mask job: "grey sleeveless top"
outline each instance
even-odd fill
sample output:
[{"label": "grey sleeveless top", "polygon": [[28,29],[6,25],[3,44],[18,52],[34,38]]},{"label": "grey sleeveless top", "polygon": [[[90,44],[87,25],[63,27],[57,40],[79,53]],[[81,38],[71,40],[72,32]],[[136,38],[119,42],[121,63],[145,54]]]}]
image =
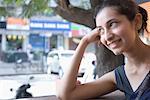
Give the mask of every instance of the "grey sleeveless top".
[{"label": "grey sleeveless top", "polygon": [[115,69],[115,73],[116,81],[117,89],[118,89],[125,93],[126,99],[127,100],[150,100],[150,72],[147,74],[145,78],[136,91],[133,91],[133,90],[125,73],[124,66],[125,65],[122,65]]}]

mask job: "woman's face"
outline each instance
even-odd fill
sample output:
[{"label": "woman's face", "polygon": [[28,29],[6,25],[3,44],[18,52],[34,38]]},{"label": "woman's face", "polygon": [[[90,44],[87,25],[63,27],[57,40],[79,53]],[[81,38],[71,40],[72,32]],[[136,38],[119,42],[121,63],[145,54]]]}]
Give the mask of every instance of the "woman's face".
[{"label": "woman's face", "polygon": [[100,11],[96,17],[96,25],[100,30],[101,42],[109,49],[115,53],[113,54],[119,55],[117,54],[122,54],[123,52],[127,52],[132,46],[134,42],[135,38],[135,27],[134,22],[130,22],[127,18],[126,16],[119,14],[115,8],[111,7],[105,7]]}]

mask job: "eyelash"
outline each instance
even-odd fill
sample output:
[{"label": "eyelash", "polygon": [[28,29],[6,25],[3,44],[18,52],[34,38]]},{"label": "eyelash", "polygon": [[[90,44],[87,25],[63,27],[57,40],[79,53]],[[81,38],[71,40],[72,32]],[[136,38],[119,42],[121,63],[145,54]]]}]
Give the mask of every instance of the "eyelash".
[{"label": "eyelash", "polygon": [[[115,27],[118,22],[114,22],[116,21],[112,22],[109,24],[109,28],[110,28],[113,27],[111,28]],[[101,35],[105,34],[104,33],[104,29],[100,28],[99,29],[100,36]]]},{"label": "eyelash", "polygon": [[112,27],[118,23],[116,22],[111,22],[109,25],[109,27]]}]

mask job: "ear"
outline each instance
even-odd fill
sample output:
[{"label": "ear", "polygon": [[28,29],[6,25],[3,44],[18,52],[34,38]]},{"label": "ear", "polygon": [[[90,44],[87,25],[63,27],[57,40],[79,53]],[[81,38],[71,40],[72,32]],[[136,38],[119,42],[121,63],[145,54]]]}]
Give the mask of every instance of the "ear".
[{"label": "ear", "polygon": [[135,21],[134,19],[135,23],[135,27],[137,31],[138,30],[141,29],[142,25],[142,15],[139,13],[137,13],[135,17]]}]

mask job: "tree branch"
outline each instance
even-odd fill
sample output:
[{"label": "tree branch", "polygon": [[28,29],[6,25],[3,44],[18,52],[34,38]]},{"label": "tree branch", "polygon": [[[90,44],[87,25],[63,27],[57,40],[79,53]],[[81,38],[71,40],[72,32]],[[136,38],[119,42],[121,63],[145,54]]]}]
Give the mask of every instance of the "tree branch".
[{"label": "tree branch", "polygon": [[68,9],[70,4],[70,1],[68,0],[58,0],[58,5],[63,9],[69,10]]},{"label": "tree branch", "polygon": [[101,0],[90,0],[91,6],[93,10],[101,1],[102,3],[102,0]]},{"label": "tree branch", "polygon": [[93,28],[95,27],[94,19],[93,18],[93,14],[92,10],[86,10],[79,8],[75,7],[71,7],[67,9],[69,10],[67,12],[66,10],[61,8],[61,6],[60,8],[59,6],[55,8],[55,12],[65,19],[67,19],[69,21],[80,24],[84,25],[88,27]]},{"label": "tree branch", "polygon": [[[69,0],[57,0],[57,2],[55,2],[59,5],[57,7],[53,8],[54,11],[63,18],[71,22],[72,22],[84,25],[88,27],[93,28],[95,27],[95,25],[93,17],[93,9],[86,10],[84,9],[72,6]],[[84,17],[85,15],[86,17],[86,18]]]},{"label": "tree branch", "polygon": [[[88,27],[93,28],[95,27],[95,25],[93,17],[94,10],[97,5],[102,1],[100,0],[90,0],[90,1],[92,8],[88,10],[82,9],[83,8],[74,7],[71,5],[69,0],[58,0],[57,3],[59,6],[58,5],[55,9],[54,7],[55,12],[65,19],[72,22],[84,25]],[[85,15],[86,17],[86,18],[84,17]]]}]

